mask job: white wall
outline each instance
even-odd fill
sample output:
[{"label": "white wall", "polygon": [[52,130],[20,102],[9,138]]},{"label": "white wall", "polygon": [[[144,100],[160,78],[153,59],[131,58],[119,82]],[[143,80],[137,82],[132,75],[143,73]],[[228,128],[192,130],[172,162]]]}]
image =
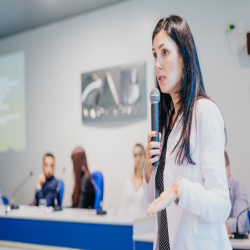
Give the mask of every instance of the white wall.
[{"label": "white wall", "polygon": [[[106,208],[120,202],[123,183],[127,177],[133,174],[133,163],[132,148],[137,141],[146,145],[146,136],[150,128],[150,119],[132,125],[118,128],[106,129],[94,128],[82,125],[81,118],[81,86],[80,77],[81,73],[93,70],[145,60],[147,64],[147,94],[154,85],[153,59],[151,53],[151,34],[158,20],[171,14],[177,14],[185,18],[190,26],[196,42],[202,70],[208,94],[215,100],[224,115],[228,134],[228,143],[227,148],[231,162],[233,176],[243,182],[250,194],[249,170],[250,166],[250,58],[247,54],[246,49],[242,56],[231,56],[228,51],[226,36],[227,25],[242,19],[245,33],[241,35],[234,31],[230,34],[232,50],[237,51],[245,42],[246,38],[245,31],[250,31],[250,0],[232,1],[157,1],[153,1],[130,1],[112,6],[26,32],[0,40],[0,55],[20,50],[25,50],[26,84],[26,112],[27,150],[23,152],[0,153],[0,186],[2,193],[10,197],[14,188],[27,173],[32,169],[35,175],[18,194],[16,198],[17,203],[29,203],[33,198],[36,179],[41,170],[43,154],[48,151],[54,152],[56,159],[56,171],[55,176],[64,180],[66,187],[64,199],[64,205],[70,205],[73,185],[72,165],[70,155],[75,146],[80,145],[85,148],[91,171],[99,170],[103,172],[105,180],[104,204]],[[63,175],[63,168],[67,169]]]}]

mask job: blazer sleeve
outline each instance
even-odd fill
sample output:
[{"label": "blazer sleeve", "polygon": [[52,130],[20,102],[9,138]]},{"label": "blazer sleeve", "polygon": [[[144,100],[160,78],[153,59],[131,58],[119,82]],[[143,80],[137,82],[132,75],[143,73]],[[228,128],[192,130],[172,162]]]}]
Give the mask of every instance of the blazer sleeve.
[{"label": "blazer sleeve", "polygon": [[50,192],[48,192],[45,196],[46,201],[47,199],[47,206],[54,206],[54,200],[56,197],[56,189],[51,189]]},{"label": "blazer sleeve", "polygon": [[[236,224],[238,215],[245,209],[248,207],[248,202],[246,190],[244,186],[240,182],[236,182],[233,188],[234,196],[235,198],[232,202],[232,216],[227,219],[227,223],[229,227],[231,232],[236,232]],[[246,233],[245,230],[246,221],[248,220],[248,212],[246,211],[242,214],[241,214],[238,220],[238,229],[239,233]]]},{"label": "blazer sleeve", "polygon": [[44,197],[42,189],[38,190],[36,190],[35,199],[37,200],[37,204],[38,204],[40,199],[45,199],[45,197]]},{"label": "blazer sleeve", "polygon": [[225,222],[229,215],[231,207],[231,203],[229,197],[228,182],[227,184],[224,155],[225,145],[225,137],[224,122],[221,113],[215,104],[211,102],[211,104],[205,106],[197,118],[197,132],[199,147],[200,166],[197,165],[193,167],[200,167],[201,171],[201,176],[203,180],[203,184],[192,182],[189,180],[181,177],[183,186],[181,196],[178,205],[196,215],[201,217],[201,219],[209,223],[225,223]]},{"label": "blazer sleeve", "polygon": [[143,174],[143,186],[144,192],[148,202],[151,203],[154,201],[155,197],[155,179],[156,169],[158,168],[154,167],[149,181],[147,184],[146,179],[145,167],[144,165]]},{"label": "blazer sleeve", "polygon": [[36,205],[39,205],[39,200],[42,199],[46,199],[48,208],[50,206],[54,206],[54,200],[56,196],[56,188],[50,188],[45,195],[43,192],[43,190],[36,191]]}]

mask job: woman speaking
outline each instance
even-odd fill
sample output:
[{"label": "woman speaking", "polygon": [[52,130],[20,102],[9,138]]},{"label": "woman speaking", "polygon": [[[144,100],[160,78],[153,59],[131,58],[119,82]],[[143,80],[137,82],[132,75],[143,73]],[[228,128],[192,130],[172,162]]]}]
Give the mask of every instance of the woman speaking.
[{"label": "woman speaking", "polygon": [[[144,191],[148,200],[151,204],[148,210],[148,214],[156,214],[154,249],[167,250],[201,250],[225,250],[232,249],[225,226],[225,222],[228,217],[231,207],[225,169],[224,150],[226,138],[223,118],[217,106],[206,94],[195,45],[191,31],[186,21],[176,15],[159,20],[154,30],[152,38],[153,47],[152,52],[155,62],[155,70],[157,87],[160,91],[159,116],[159,130],[162,135],[161,142],[154,142],[150,139],[158,135],[155,131],[151,131],[148,136],[145,167],[143,173],[143,183]],[[159,164],[156,168],[153,163],[159,160]]]}]

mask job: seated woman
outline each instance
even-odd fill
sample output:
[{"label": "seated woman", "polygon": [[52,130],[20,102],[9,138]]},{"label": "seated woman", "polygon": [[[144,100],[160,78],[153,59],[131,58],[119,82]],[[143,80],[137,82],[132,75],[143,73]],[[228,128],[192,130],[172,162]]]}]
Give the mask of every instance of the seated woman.
[{"label": "seated woman", "polygon": [[85,151],[80,147],[78,147],[73,150],[71,157],[73,162],[74,177],[75,179],[75,184],[73,193],[72,198],[73,203],[72,206],[74,208],[92,208],[94,207],[95,197],[95,192],[93,180],[88,168],[88,166]]},{"label": "seated woman", "polygon": [[143,185],[143,167],[145,160],[145,151],[144,147],[140,144],[136,144],[133,151],[134,157],[134,173],[133,177],[128,178],[126,181],[123,191],[123,196],[121,208],[121,211],[124,211],[132,213],[144,213],[146,214],[148,206],[148,202],[147,201],[144,193],[142,183]]}]

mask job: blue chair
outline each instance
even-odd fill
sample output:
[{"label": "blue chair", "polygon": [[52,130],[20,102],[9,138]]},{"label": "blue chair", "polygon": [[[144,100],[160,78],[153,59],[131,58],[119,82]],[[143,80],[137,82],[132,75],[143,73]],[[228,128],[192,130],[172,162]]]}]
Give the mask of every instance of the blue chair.
[{"label": "blue chair", "polygon": [[250,210],[248,210],[248,215],[249,223],[250,225]]},{"label": "blue chair", "polygon": [[4,205],[9,205],[9,202],[7,197],[3,196],[2,197],[2,198]]},{"label": "blue chair", "polygon": [[59,192],[59,197],[58,206],[62,206],[62,202],[64,193],[64,182],[61,180],[57,180],[58,182],[58,186],[59,190],[56,191]]},{"label": "blue chair", "polygon": [[101,172],[94,172],[93,171],[92,176],[94,182],[95,194],[95,198],[94,209],[99,210],[101,208],[100,203],[102,200],[103,202],[103,195],[104,189],[103,180],[103,176]]}]

